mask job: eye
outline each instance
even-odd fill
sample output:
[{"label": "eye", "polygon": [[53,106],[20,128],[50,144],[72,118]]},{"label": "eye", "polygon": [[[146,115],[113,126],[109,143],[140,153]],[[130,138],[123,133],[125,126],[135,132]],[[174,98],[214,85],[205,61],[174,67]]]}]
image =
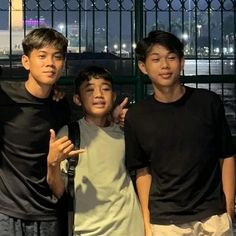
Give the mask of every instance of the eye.
[{"label": "eye", "polygon": [[175,55],[169,55],[168,58],[170,60],[174,60],[178,57]]},{"label": "eye", "polygon": [[62,54],[56,54],[54,55],[55,59],[60,60],[64,59],[63,58]]},{"label": "eye", "polygon": [[89,92],[93,92],[95,90],[92,88],[88,88],[84,91]]},{"label": "eye", "polygon": [[159,62],[161,60],[158,58],[152,58],[152,61],[155,62]]},{"label": "eye", "polygon": [[102,90],[107,91],[111,91],[111,87],[108,86],[104,86],[102,89]]},{"label": "eye", "polygon": [[46,55],[42,54],[38,54],[40,55],[38,56],[41,60],[42,59],[46,58]]}]

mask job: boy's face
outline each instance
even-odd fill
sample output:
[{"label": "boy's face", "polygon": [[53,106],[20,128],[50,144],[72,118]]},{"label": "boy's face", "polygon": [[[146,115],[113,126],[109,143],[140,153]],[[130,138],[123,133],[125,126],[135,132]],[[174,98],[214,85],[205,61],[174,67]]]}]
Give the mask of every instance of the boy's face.
[{"label": "boy's face", "polygon": [[40,85],[44,85],[49,86],[53,85],[60,77],[61,76],[64,64],[64,58],[61,52],[53,46],[49,45],[49,46],[38,49],[33,49],[29,56],[23,55],[22,58],[22,63],[25,69],[29,71],[29,75],[28,80],[34,84],[36,83]]},{"label": "boy's face", "polygon": [[114,99],[115,101],[115,94],[112,89],[112,86],[110,82],[105,80],[102,78],[92,78],[91,80],[83,82],[79,89],[80,93],[79,98],[78,98],[80,103],[83,107],[84,111],[85,109],[86,116],[90,116],[92,118],[104,118],[111,111],[113,104]]},{"label": "boy's face", "polygon": [[164,87],[173,87],[181,82],[179,80],[180,74],[184,66],[184,59],[179,58],[175,53],[169,51],[169,50],[162,46],[157,44],[158,45],[154,45],[148,54],[146,58],[146,61],[144,62],[139,61],[139,68],[144,74],[148,75],[154,86],[161,88]]}]

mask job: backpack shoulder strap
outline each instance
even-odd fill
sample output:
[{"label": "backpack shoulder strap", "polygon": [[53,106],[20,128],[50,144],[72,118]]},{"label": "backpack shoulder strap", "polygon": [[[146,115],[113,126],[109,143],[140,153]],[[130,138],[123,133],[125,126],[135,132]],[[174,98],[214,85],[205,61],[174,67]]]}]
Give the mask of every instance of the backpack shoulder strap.
[{"label": "backpack shoulder strap", "polygon": [[[69,165],[68,168],[68,191],[72,198],[74,197],[74,183],[75,169],[78,162],[78,157],[72,157],[68,158],[68,160]],[[80,148],[80,130],[79,123],[76,121],[74,121],[68,124],[68,135],[69,139],[73,142],[75,150]]]},{"label": "backpack shoulder strap", "polygon": [[68,125],[68,136],[70,140],[74,143],[76,149],[80,147],[80,129],[78,121],[72,121],[74,122],[70,122]]},{"label": "backpack shoulder strap", "polygon": [[[72,157],[68,158],[68,183],[67,187],[68,197],[68,234],[69,236],[73,235],[74,221],[74,183],[75,169],[78,162],[78,158],[80,157]],[[68,135],[69,139],[73,142],[75,150],[80,148],[80,130],[79,123],[76,121],[74,121],[68,124]]]}]

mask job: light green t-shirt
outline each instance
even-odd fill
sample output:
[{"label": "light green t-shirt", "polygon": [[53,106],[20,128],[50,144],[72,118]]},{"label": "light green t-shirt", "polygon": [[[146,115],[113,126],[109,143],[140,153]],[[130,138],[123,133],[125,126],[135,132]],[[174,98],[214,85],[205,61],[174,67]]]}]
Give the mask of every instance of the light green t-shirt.
[{"label": "light green t-shirt", "polygon": [[[130,178],[127,173],[124,163],[125,151],[124,136],[122,131],[118,125],[114,124],[111,126],[102,128],[89,124],[83,119],[79,120],[81,139],[80,147],[85,149],[85,152],[80,155],[78,164],[76,168],[75,175],[75,234],[82,236],[144,236],[144,229],[140,206]],[[67,133],[67,129],[64,127],[60,133]],[[65,171],[65,162],[62,166],[63,171]]]}]

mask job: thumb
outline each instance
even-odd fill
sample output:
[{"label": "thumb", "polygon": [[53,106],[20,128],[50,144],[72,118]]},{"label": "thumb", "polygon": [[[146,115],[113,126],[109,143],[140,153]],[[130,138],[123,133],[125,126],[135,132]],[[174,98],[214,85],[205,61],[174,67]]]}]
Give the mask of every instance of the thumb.
[{"label": "thumb", "polygon": [[121,103],[119,106],[122,108],[124,108],[128,103],[128,97],[125,97],[125,98]]},{"label": "thumb", "polygon": [[56,135],[54,130],[52,129],[50,129],[50,144],[54,142],[55,142],[56,138]]}]

